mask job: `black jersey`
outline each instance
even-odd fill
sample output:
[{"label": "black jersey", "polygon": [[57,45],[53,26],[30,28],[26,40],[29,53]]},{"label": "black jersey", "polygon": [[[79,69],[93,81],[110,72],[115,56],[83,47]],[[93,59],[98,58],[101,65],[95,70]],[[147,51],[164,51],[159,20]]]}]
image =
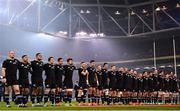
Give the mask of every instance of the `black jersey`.
[{"label": "black jersey", "polygon": [[112,71],[109,71],[108,75],[109,79],[109,88],[113,90],[115,90],[117,85],[116,86],[117,81],[116,76],[117,72],[115,71],[116,72]]},{"label": "black jersey", "polygon": [[154,90],[153,87],[153,77],[151,76],[149,77],[148,78],[148,87],[149,91],[153,91]]},{"label": "black jersey", "polygon": [[29,83],[29,77],[28,76],[30,72],[31,74],[31,65],[28,63],[26,63],[20,62],[18,66],[19,74],[19,83],[21,84],[25,83]]},{"label": "black jersey", "polygon": [[5,71],[6,76],[5,74],[7,80],[11,79],[12,80],[17,80],[17,73],[19,61],[16,59],[6,59],[3,63],[2,68],[3,68],[7,69]]},{"label": "black jersey", "polygon": [[[79,84],[78,82],[79,88],[86,89],[88,86],[87,81],[87,77],[88,71],[86,69],[80,68],[78,69],[79,79]],[[82,73],[82,72],[87,73],[85,75],[83,74]]]},{"label": "black jersey", "polygon": [[143,77],[143,87],[144,91],[148,91],[149,89],[148,77]]},{"label": "black jersey", "polygon": [[123,78],[124,90],[127,90],[128,89],[127,78],[128,78],[127,73],[123,73]]},{"label": "black jersey", "polygon": [[[127,74],[126,80],[127,88],[128,91],[132,91],[133,85],[133,76],[131,74]],[[128,84],[127,85],[127,83],[128,83]]]},{"label": "black jersey", "polygon": [[108,87],[108,70],[106,69],[102,69],[102,81],[103,81],[102,85],[104,89],[107,89]]},{"label": "black jersey", "polygon": [[158,75],[158,84],[159,82],[158,87],[161,92],[162,91],[164,87],[164,78],[162,76]]},{"label": "black jersey", "polygon": [[99,84],[99,87],[103,88],[102,87],[103,79],[102,72],[103,71],[96,71],[97,76]]},{"label": "black jersey", "polygon": [[143,78],[138,78],[138,91],[142,92],[143,90]]},{"label": "black jersey", "polygon": [[44,67],[46,78],[45,82],[49,83],[53,83],[51,82],[55,83],[55,65],[54,64],[50,64],[48,63],[44,65]]},{"label": "black jersey", "polygon": [[64,66],[62,65],[57,64],[55,67],[55,72],[56,84],[57,86],[62,88],[62,84],[63,86],[62,81],[63,81],[62,78],[63,80],[62,76],[63,77],[65,73]]},{"label": "black jersey", "polygon": [[172,88],[173,92],[177,92],[178,90],[178,81],[176,77],[173,77],[172,82]]},{"label": "black jersey", "polygon": [[42,61],[33,60],[35,61],[31,61],[32,73],[32,83],[34,81],[35,83],[36,79],[38,81],[43,81],[42,76],[43,71],[44,69],[44,65]]},{"label": "black jersey", "polygon": [[138,78],[135,76],[133,76],[133,85],[132,90],[134,91],[138,91],[139,90],[138,87]]},{"label": "black jersey", "polygon": [[89,85],[94,87],[95,86],[97,85],[96,78],[95,80],[96,76],[96,69],[93,67],[88,67],[87,69],[89,73],[88,77]]},{"label": "black jersey", "polygon": [[64,78],[65,76],[64,81],[64,86],[67,88],[73,88],[73,83],[72,79],[73,77],[73,73],[76,68],[74,65],[65,65],[64,68],[65,71]]},{"label": "black jersey", "polygon": [[154,75],[152,76],[153,80],[152,87],[153,91],[158,91],[159,89],[158,85],[159,87],[158,76],[156,75]]},{"label": "black jersey", "polygon": [[170,91],[170,79],[169,78],[165,78],[164,83],[164,91]]},{"label": "black jersey", "polygon": [[117,82],[117,86],[118,90],[123,91],[124,89],[124,82],[123,73],[119,71],[119,73],[118,71],[116,76]]},{"label": "black jersey", "polygon": [[87,75],[83,75],[82,72],[86,72],[88,70],[81,68],[78,69],[79,79],[79,84],[88,82],[86,81],[87,77]]}]

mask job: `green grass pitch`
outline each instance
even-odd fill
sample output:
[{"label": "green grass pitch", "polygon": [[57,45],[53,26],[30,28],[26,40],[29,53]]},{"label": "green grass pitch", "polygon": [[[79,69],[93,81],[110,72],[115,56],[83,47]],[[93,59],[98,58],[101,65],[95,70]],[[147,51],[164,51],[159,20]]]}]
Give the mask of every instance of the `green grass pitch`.
[{"label": "green grass pitch", "polygon": [[0,105],[0,111],[5,110],[24,110],[22,111],[31,110],[52,110],[50,111],[59,110],[134,110],[132,111],[138,110],[142,110],[140,111],[147,110],[163,110],[161,111],[170,110],[180,110],[180,105],[145,105],[147,106],[141,105],[135,105],[137,106],[131,105],[119,105],[113,106],[115,105],[105,106],[78,106],[76,102],[73,102],[73,106],[56,106],[40,107],[31,107],[31,103],[28,103],[28,107],[23,108],[19,108],[19,107],[13,105],[13,102],[12,105],[11,103],[12,107],[8,108],[7,109],[5,103],[1,102]]}]

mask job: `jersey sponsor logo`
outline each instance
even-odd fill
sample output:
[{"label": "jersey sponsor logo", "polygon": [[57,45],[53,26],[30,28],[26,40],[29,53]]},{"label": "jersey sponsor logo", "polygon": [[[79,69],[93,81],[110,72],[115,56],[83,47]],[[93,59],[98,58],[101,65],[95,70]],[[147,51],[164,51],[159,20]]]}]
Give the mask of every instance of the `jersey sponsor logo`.
[{"label": "jersey sponsor logo", "polygon": [[58,69],[63,70],[64,70],[64,68],[59,66],[57,66]]},{"label": "jersey sponsor logo", "polygon": [[16,64],[17,64],[17,60],[12,61],[14,60],[10,60],[9,63]]},{"label": "jersey sponsor logo", "polygon": [[74,67],[72,66],[70,67],[69,65],[68,69],[72,71],[73,69],[74,71]]}]

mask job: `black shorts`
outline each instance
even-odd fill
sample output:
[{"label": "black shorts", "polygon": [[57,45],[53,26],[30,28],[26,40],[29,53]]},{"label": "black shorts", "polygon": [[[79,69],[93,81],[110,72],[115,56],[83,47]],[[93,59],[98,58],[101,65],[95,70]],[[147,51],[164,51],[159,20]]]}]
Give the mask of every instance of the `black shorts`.
[{"label": "black shorts", "polygon": [[18,80],[7,80],[5,84],[7,86],[19,85]]},{"label": "black shorts", "polygon": [[29,88],[30,85],[28,80],[19,80],[19,86],[22,88]]},{"label": "black shorts", "polygon": [[109,90],[113,91],[117,90],[117,88],[115,84],[114,85],[112,84],[109,85]]},{"label": "black shorts", "polygon": [[123,85],[121,83],[117,83],[117,87],[116,85],[118,91],[123,91],[124,89]]},{"label": "black shorts", "polygon": [[35,80],[37,81],[33,80],[32,81],[32,87],[43,87],[43,80]]},{"label": "black shorts", "polygon": [[56,87],[63,88],[63,83],[60,81],[56,81]]},{"label": "black shorts", "polygon": [[43,87],[43,78],[41,77],[36,77],[32,76],[31,79],[32,83],[32,87],[36,88],[37,87]]},{"label": "black shorts", "polygon": [[95,82],[89,82],[89,87],[97,87],[97,83]]},{"label": "black shorts", "polygon": [[64,88],[67,89],[73,89],[73,82],[71,81],[65,81],[64,84]]},{"label": "black shorts", "polygon": [[83,89],[87,89],[88,87],[87,83],[83,82],[80,82],[79,84],[79,88]]},{"label": "black shorts", "polygon": [[45,88],[49,88],[52,89],[56,88],[56,86],[55,82],[45,82]]}]

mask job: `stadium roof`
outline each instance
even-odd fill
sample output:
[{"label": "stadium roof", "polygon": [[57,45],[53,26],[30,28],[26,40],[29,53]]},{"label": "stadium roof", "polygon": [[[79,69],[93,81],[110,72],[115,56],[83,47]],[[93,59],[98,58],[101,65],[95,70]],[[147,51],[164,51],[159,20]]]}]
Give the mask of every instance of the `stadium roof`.
[{"label": "stadium roof", "polygon": [[[0,0],[0,14],[1,16],[0,23],[9,25],[24,29],[30,31],[41,33],[45,33],[56,36],[60,37],[71,38],[88,38],[113,37],[118,38],[122,37],[143,36],[165,32],[169,32],[176,31],[180,29],[180,0],[118,0]],[[173,33],[173,35],[176,36],[176,33]]]}]

